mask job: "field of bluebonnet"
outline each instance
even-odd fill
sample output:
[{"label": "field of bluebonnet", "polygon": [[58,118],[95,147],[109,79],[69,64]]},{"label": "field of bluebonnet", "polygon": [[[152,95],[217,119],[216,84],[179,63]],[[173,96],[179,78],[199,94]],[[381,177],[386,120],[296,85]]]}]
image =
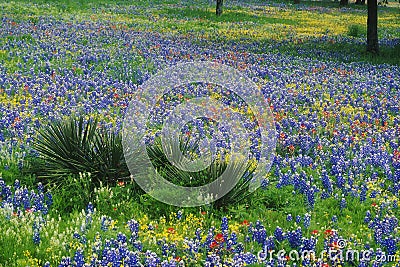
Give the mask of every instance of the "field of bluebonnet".
[{"label": "field of bluebonnet", "polygon": [[[245,1],[225,1],[223,15],[215,17],[215,2],[202,0],[130,1],[93,0],[31,1],[0,1],[0,266],[236,266],[400,266],[399,200],[400,178],[400,3],[391,1],[385,6],[378,6],[380,55],[371,55],[365,52],[367,7],[351,4],[340,8],[338,2],[304,2],[300,3],[253,0]],[[139,86],[161,70],[178,63],[205,60],[232,66],[254,81],[262,91],[274,117],[277,143],[275,159],[260,188],[253,193],[243,190],[249,180],[246,176],[231,193],[213,204],[188,208],[175,207],[159,202],[143,191],[129,174],[123,158],[120,133],[126,109]],[[188,186],[187,173],[177,172],[168,165],[155,144],[149,151],[156,167],[172,182]],[[224,168],[217,164],[214,168],[197,175],[203,184]],[[185,89],[165,101],[183,101],[190,96],[190,87]],[[185,130],[197,132],[203,126],[210,134],[211,125],[202,122]],[[215,99],[225,98],[218,90],[213,93]],[[252,175],[254,161],[248,167],[246,175]]]}]

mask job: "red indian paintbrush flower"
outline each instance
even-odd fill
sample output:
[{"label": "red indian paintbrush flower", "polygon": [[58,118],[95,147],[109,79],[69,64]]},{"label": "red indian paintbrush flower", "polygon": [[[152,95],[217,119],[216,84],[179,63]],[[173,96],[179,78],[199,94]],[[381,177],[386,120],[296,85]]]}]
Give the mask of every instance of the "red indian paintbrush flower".
[{"label": "red indian paintbrush flower", "polygon": [[224,242],[224,238],[223,234],[219,233],[215,236],[215,241],[219,243],[220,243]]}]

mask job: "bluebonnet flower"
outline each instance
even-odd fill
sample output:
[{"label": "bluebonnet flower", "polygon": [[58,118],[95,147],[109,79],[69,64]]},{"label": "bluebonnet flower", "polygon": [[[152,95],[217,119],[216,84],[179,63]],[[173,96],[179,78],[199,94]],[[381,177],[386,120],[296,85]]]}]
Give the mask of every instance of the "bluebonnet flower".
[{"label": "bluebonnet flower", "polygon": [[101,218],[101,230],[104,231],[108,231],[111,220],[109,217],[103,215]]},{"label": "bluebonnet flower", "polygon": [[136,221],[132,219],[127,222],[127,224],[130,230],[131,234],[130,242],[132,243],[133,242],[138,238],[139,227],[139,223]]},{"label": "bluebonnet flower", "polygon": [[365,223],[369,223],[371,220],[371,212],[368,210],[366,213],[365,218],[364,216],[364,221]]},{"label": "bluebonnet flower", "polygon": [[374,239],[377,244],[382,244],[383,242],[383,233],[382,229],[377,226],[376,226],[374,230]]},{"label": "bluebonnet flower", "polygon": [[292,249],[293,248],[297,248],[301,245],[302,241],[302,233],[301,228],[298,228],[298,229],[291,231],[287,232],[286,237]]},{"label": "bluebonnet flower", "polygon": [[342,198],[340,202],[340,208],[342,211],[345,207],[346,209],[347,203],[345,198],[344,198]]},{"label": "bluebonnet flower", "polygon": [[370,195],[370,199],[371,197],[372,199],[377,197],[378,193],[378,191],[377,190],[373,190]]},{"label": "bluebonnet flower", "polygon": [[90,202],[89,202],[86,208],[86,212],[89,214],[93,214],[94,212],[94,207],[92,203]]},{"label": "bluebonnet flower", "polygon": [[322,173],[321,178],[322,184],[325,188],[328,194],[332,194],[333,190],[332,184],[330,179],[328,175],[326,170],[323,170]]},{"label": "bluebonnet flower", "polygon": [[78,267],[82,267],[86,264],[85,263],[83,252],[81,249],[78,249],[75,253],[74,260],[76,265],[74,266]]},{"label": "bluebonnet flower", "polygon": [[327,191],[323,190],[320,197],[322,198],[320,199],[326,199],[330,197],[329,193]]},{"label": "bluebonnet flower", "polygon": [[120,231],[117,236],[117,241],[122,243],[126,243],[127,242],[127,238],[124,234],[123,235]]},{"label": "bluebonnet flower", "polygon": [[235,253],[239,253],[243,252],[245,248],[244,247],[243,243],[238,243],[234,250]]},{"label": "bluebonnet flower", "polygon": [[134,252],[130,251],[128,255],[126,256],[124,261],[127,265],[128,266],[133,266],[131,267],[138,266],[140,261],[138,256]]},{"label": "bluebonnet flower", "polygon": [[364,185],[362,185],[361,190],[360,197],[360,201],[363,202],[367,199],[366,198],[368,188]]},{"label": "bluebonnet flower", "polygon": [[[252,240],[257,242],[257,243],[261,245],[264,244],[267,238],[267,235],[265,227],[262,225],[260,221],[257,221],[255,226],[251,228],[252,236]],[[249,230],[250,232],[250,228],[249,226]]]},{"label": "bluebonnet flower", "polygon": [[233,248],[237,243],[238,238],[236,233],[232,232],[234,233],[231,233],[230,237],[227,241],[226,246],[227,246],[227,250],[229,250]]},{"label": "bluebonnet flower", "polygon": [[80,235],[78,232],[76,232],[73,234],[73,238],[80,239],[81,236]]},{"label": "bluebonnet flower", "polygon": [[156,267],[161,262],[159,257],[158,257],[156,253],[150,251],[146,251],[145,256],[146,257],[145,262],[146,266],[152,267]]},{"label": "bluebonnet flower", "polygon": [[267,188],[269,184],[269,180],[267,179],[262,179],[261,182],[261,187],[262,189],[266,189]]},{"label": "bluebonnet flower", "polygon": [[316,250],[316,246],[317,242],[316,238],[312,236],[310,239],[304,238],[301,247],[301,251],[314,251]]},{"label": "bluebonnet flower", "polygon": [[46,204],[49,209],[52,205],[53,201],[52,194],[49,192],[47,192],[46,195]]},{"label": "bluebonnet flower", "polygon": [[44,188],[43,184],[39,182],[38,185],[38,191],[39,195],[43,193],[44,193]]},{"label": "bluebonnet flower", "polygon": [[390,237],[386,237],[384,241],[383,240],[383,245],[386,249],[389,255],[395,255],[398,249],[397,244],[397,243],[396,239],[391,236]]},{"label": "bluebonnet flower", "polygon": [[317,190],[316,188],[312,187],[310,188],[306,191],[307,208],[308,207],[310,209],[314,209],[315,203],[315,198]]},{"label": "bluebonnet flower", "polygon": [[21,187],[20,182],[17,178],[14,183],[14,189],[16,192],[19,188],[20,190],[20,185]]},{"label": "bluebonnet flower", "polygon": [[169,248],[168,244],[164,243],[164,245],[163,243],[161,248],[162,250],[162,254],[163,256],[167,256],[169,253]]},{"label": "bluebonnet flower", "polygon": [[195,232],[196,239],[199,241],[201,241],[201,234],[202,230],[199,228],[197,228]]},{"label": "bluebonnet flower", "polygon": [[33,235],[32,239],[34,243],[34,244],[38,245],[39,244],[41,240],[40,235],[40,233],[38,229],[36,229],[33,231]]},{"label": "bluebonnet flower", "polygon": [[177,213],[177,218],[179,221],[182,217],[182,213],[183,214],[182,210],[179,210]]},{"label": "bluebonnet flower", "polygon": [[285,237],[284,234],[283,230],[278,226],[277,226],[274,232],[274,236],[276,240],[280,242],[284,240]]},{"label": "bluebonnet flower", "polygon": [[61,261],[58,267],[68,267],[72,265],[72,262],[70,257],[63,257],[61,260]]},{"label": "bluebonnet flower", "polygon": [[308,213],[307,212],[304,216],[303,223],[304,228],[306,228],[306,229],[310,227],[311,217],[312,216]]},{"label": "bluebonnet flower", "polygon": [[225,217],[222,218],[221,227],[221,231],[223,232],[228,230],[228,219]]}]

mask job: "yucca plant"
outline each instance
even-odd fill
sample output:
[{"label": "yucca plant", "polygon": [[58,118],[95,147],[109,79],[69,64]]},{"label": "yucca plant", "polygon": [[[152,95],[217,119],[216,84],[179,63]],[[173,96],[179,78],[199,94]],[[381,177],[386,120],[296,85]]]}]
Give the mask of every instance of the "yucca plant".
[{"label": "yucca plant", "polygon": [[120,135],[98,127],[98,119],[84,120],[83,116],[71,118],[63,121],[57,121],[51,124],[39,133],[39,137],[34,147],[39,153],[42,162],[35,167],[35,172],[39,178],[50,179],[55,182],[59,182],[68,175],[77,175],[80,173],[91,173],[92,180],[96,186],[100,181],[107,182],[114,182],[118,179],[124,177],[129,176],[129,171],[124,160],[122,145],[122,139]]},{"label": "yucca plant", "polygon": [[120,134],[116,134],[112,132],[101,129],[97,133],[94,146],[96,155],[95,154],[94,158],[97,162],[97,172],[99,177],[104,177],[108,181],[114,182],[118,179],[122,179],[129,176],[129,171],[124,158],[122,142],[122,138]]},{"label": "yucca plant", "polygon": [[[170,163],[168,159],[163,150],[160,138],[156,138],[153,144],[147,146],[147,152],[149,157],[157,171],[161,175],[167,180],[177,185],[191,187],[200,186],[211,182],[221,175],[226,167],[226,163],[216,160],[207,168],[201,171],[197,172],[190,172],[181,170],[177,167]],[[196,151],[198,143],[190,145],[189,146],[189,142],[180,142],[181,146],[180,148],[183,154],[187,154],[191,152]]]},{"label": "yucca plant", "polygon": [[[168,181],[180,186],[191,187],[199,186],[211,183],[219,177],[227,168],[228,164],[227,160],[217,156],[209,166],[203,170],[196,172],[183,171],[169,162],[163,150],[160,138],[156,138],[153,144],[147,146],[147,152],[153,165],[161,176]],[[240,202],[252,194],[249,191],[249,185],[256,167],[257,166],[248,160],[243,162],[241,161],[236,162],[233,166],[233,175],[241,175],[242,170],[245,170],[239,181],[229,193],[213,202],[213,206],[217,208],[225,208],[229,206]],[[195,153],[197,150],[198,142],[191,143],[187,140],[182,142],[182,139],[180,143],[182,153],[187,155]]]}]

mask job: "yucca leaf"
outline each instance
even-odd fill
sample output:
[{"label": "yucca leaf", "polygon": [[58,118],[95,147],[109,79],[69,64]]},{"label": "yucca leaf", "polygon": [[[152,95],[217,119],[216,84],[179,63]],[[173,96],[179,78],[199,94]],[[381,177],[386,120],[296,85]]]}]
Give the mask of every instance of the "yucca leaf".
[{"label": "yucca leaf", "polygon": [[40,178],[51,180],[52,179],[57,182],[65,176],[71,174],[78,174],[82,172],[90,172],[92,179],[98,183],[101,181],[115,181],[119,179],[120,175],[129,176],[129,172],[124,160],[121,136],[108,132],[103,129],[98,128],[98,119],[86,120],[81,116],[77,118],[72,117],[64,121],[58,121],[51,124],[40,132],[35,148],[39,153],[41,158],[45,160],[46,164],[41,164],[40,170],[35,170]]}]

